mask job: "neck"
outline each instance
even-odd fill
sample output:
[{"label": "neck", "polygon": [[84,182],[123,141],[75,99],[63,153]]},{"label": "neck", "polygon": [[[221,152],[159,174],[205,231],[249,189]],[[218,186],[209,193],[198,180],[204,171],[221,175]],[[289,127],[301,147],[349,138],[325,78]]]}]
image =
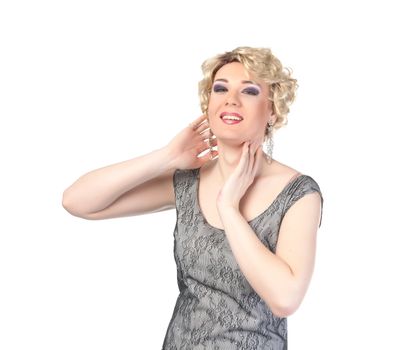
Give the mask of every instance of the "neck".
[{"label": "neck", "polygon": [[[220,178],[220,183],[224,184],[228,178],[236,168],[240,161],[242,154],[243,144],[235,145],[224,144],[219,142],[217,146],[218,150],[218,156],[216,164],[213,166],[218,178]],[[257,169],[257,173],[255,174],[255,178],[263,174],[265,169],[270,166],[266,162],[265,154],[262,150],[262,155],[260,158],[260,163]]]}]

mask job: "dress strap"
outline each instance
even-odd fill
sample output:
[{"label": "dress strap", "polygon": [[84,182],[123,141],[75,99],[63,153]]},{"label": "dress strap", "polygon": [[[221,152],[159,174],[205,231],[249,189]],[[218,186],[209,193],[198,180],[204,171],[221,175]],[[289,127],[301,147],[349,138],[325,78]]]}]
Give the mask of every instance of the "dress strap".
[{"label": "dress strap", "polygon": [[291,184],[294,180],[295,179],[303,174],[299,172],[296,172],[290,179],[287,184]]},{"label": "dress strap", "polygon": [[[306,194],[314,192],[318,192],[321,198],[321,216],[320,220],[319,227],[321,226],[323,209],[323,196],[319,186],[317,182],[311,177],[307,175],[303,175],[301,180],[293,184],[295,185],[290,186],[286,194],[286,199],[283,212],[283,217],[291,206]],[[291,183],[295,182],[293,180]]]}]

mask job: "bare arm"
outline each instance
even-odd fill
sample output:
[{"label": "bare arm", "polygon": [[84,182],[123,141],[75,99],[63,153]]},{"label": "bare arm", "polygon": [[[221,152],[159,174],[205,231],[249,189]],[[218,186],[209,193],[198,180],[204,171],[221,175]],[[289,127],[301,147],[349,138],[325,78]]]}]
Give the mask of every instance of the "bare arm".
[{"label": "bare arm", "polygon": [[242,215],[239,210],[233,207],[221,208],[220,214],[229,244],[242,272],[258,295],[267,303],[274,314],[279,317],[286,317],[294,313],[300,305],[308,288],[314,267],[316,250],[316,237],[321,214],[320,197],[317,193],[306,194],[306,195],[295,203],[287,212],[282,221],[275,254],[264,245]]},{"label": "bare arm", "polygon": [[[175,207],[175,199],[173,183],[173,176],[176,169],[186,169],[197,168],[210,159],[210,151],[204,156],[198,157],[198,155],[210,147],[207,141],[209,134],[205,114],[182,130],[164,147],[138,157],[91,171],[80,177],[64,191],[62,205],[71,214],[82,218],[95,220],[136,215],[170,209]],[[218,151],[213,151],[213,155],[217,155]]]},{"label": "bare arm", "polygon": [[[140,185],[162,175],[169,178],[169,186],[172,190],[172,175],[175,169],[170,155],[167,148],[161,148],[144,155],[129,160],[114,164],[91,171],[82,176],[64,191],[62,203],[65,209],[73,215],[90,219],[95,219],[91,215],[108,207],[120,197],[127,195],[135,189],[138,193]],[[134,212],[124,212],[116,216],[134,215]],[[172,207],[174,198],[169,197],[169,206]],[[151,184],[155,186],[154,180]],[[145,197],[140,199],[144,201]],[[157,186],[161,186],[159,182]]]}]

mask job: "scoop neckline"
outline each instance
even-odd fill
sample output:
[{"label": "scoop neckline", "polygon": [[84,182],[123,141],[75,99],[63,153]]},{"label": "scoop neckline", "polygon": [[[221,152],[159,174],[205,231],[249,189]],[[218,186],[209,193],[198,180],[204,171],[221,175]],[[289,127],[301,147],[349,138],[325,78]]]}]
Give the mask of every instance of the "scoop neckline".
[{"label": "scoop neckline", "polygon": [[[209,223],[203,213],[199,203],[199,194],[200,172],[200,168],[196,168],[194,188],[195,205],[205,225],[214,230],[219,230],[217,231],[225,232],[225,230],[214,226]],[[274,204],[290,186],[292,184],[301,177],[306,176],[305,174],[298,173],[299,175],[293,177],[284,187],[278,194],[267,208],[265,208],[262,212],[252,219],[248,221],[246,219],[247,224],[251,224],[270,211]]]}]

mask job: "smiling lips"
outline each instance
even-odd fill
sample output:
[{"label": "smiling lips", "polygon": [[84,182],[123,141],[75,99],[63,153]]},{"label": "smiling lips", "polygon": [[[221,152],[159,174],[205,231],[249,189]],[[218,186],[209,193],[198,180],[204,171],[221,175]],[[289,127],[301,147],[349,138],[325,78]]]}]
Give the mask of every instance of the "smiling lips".
[{"label": "smiling lips", "polygon": [[222,113],[221,113],[220,117],[223,121],[225,123],[229,125],[240,123],[243,119],[243,118],[240,114],[233,112],[224,112]]}]

